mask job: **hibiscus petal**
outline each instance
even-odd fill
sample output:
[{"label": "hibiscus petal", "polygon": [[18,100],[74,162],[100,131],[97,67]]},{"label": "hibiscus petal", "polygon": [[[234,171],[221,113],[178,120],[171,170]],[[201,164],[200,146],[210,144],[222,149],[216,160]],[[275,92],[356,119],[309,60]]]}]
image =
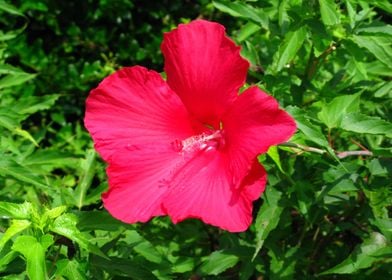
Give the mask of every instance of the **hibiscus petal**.
[{"label": "hibiscus petal", "polygon": [[115,152],[113,156],[116,160],[110,163],[107,172],[109,179],[109,189],[102,197],[105,207],[114,217],[127,223],[142,222],[148,221],[151,217],[166,214],[164,210],[161,206],[163,198],[168,189],[169,184],[166,179],[172,176],[172,170],[176,169],[181,159],[171,146],[161,146],[143,147],[143,149],[127,148]]},{"label": "hibiscus petal", "polygon": [[261,164],[253,165],[250,173],[243,181],[240,188],[233,188],[232,177],[227,163],[218,150],[207,150],[195,155],[192,159],[188,161],[170,181],[170,186],[167,194],[163,201],[163,206],[174,223],[176,223],[188,218],[196,218],[200,219],[204,222],[232,232],[238,232],[245,231],[249,226],[252,220],[252,201],[258,198],[264,189],[266,178],[266,174]]},{"label": "hibiscus petal", "polygon": [[279,108],[279,104],[275,99],[256,87],[251,87],[242,93],[235,101],[225,114],[222,120],[226,138],[226,149],[229,162],[231,166],[230,170],[235,174],[233,179],[239,182],[248,171],[254,159],[258,154],[266,152],[270,146],[278,144],[288,140],[293,135],[296,130],[296,124],[293,118],[287,113]]},{"label": "hibiscus petal", "polygon": [[167,74],[167,81],[169,85],[180,97],[189,111],[201,121],[216,127],[219,123],[219,119],[229,104],[236,98],[238,90],[244,83],[249,65],[247,61],[240,56],[240,48],[235,45],[233,41],[226,36],[224,27],[217,23],[200,20],[196,20],[188,24],[180,24],[178,28],[164,35],[164,39],[161,48],[165,58],[165,71]]},{"label": "hibiscus petal", "polygon": [[138,66],[121,69],[103,80],[96,89],[92,90],[86,102],[85,126],[89,131],[95,143],[95,147],[105,160],[109,161],[114,152],[125,147],[138,148],[159,143],[169,143],[177,139],[182,139],[192,135],[193,129],[186,110],[178,96],[172,91],[158,73]]}]

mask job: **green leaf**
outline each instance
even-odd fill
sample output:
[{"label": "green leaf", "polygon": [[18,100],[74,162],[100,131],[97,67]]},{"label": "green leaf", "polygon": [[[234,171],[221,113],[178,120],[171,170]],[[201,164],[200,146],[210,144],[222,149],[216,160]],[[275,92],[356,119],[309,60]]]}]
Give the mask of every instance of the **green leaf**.
[{"label": "green leaf", "polygon": [[238,42],[241,42],[245,40],[250,36],[255,33],[259,31],[261,28],[260,26],[252,22],[249,22],[243,26],[239,32],[237,38]]},{"label": "green leaf", "polygon": [[91,243],[92,238],[89,234],[82,232],[77,228],[78,218],[76,215],[70,213],[66,213],[57,218],[50,226],[50,230],[60,235],[64,236],[73,241],[80,245],[79,246],[87,251],[105,258],[107,258],[106,256],[98,247]]},{"label": "green leaf", "polygon": [[329,103],[324,105],[318,115],[319,120],[323,122],[329,129],[333,128],[340,127],[343,118],[346,114],[358,111],[359,109],[360,93],[352,95],[345,95],[336,97]]},{"label": "green leaf", "polygon": [[142,256],[149,261],[155,263],[161,263],[163,259],[161,254],[155,249],[153,245],[138,233],[137,231],[133,230],[128,230],[126,233],[125,240],[129,246],[133,246],[133,249]]},{"label": "green leaf", "polygon": [[127,225],[118,220],[114,218],[106,211],[82,211],[78,213],[79,219],[78,224],[78,228],[82,231],[100,230],[109,231],[116,231],[123,227]]},{"label": "green leaf", "polygon": [[[383,254],[385,254],[388,243],[385,237],[381,234],[377,232],[373,232],[368,239],[364,240],[364,242],[355,248],[354,252],[345,260],[339,264],[321,273],[320,275],[335,274],[349,274],[354,273],[361,269],[371,267],[373,263],[378,261],[382,261],[384,258]],[[389,247],[389,254],[392,254],[392,249]]]},{"label": "green leaf", "polygon": [[270,232],[279,224],[280,218],[283,208],[279,203],[282,197],[282,193],[275,189],[271,187],[267,188],[263,198],[264,202],[257,215],[255,223],[256,239],[256,245],[255,252],[253,256],[253,260],[257,256]]},{"label": "green leaf", "polygon": [[371,24],[373,25],[363,26],[362,26],[356,29],[357,32],[360,33],[380,33],[390,35],[392,35],[392,25],[378,24]]},{"label": "green leaf", "polygon": [[6,230],[4,234],[0,240],[0,251],[2,250],[4,245],[14,236],[31,226],[31,222],[27,220],[19,220],[15,219],[13,220],[12,221],[10,227]]},{"label": "green leaf", "polygon": [[28,131],[24,130],[20,128],[20,122],[26,117],[13,111],[5,108],[0,108],[0,126],[4,127],[9,130],[14,134],[21,136],[26,139],[33,143],[36,147],[38,144]]},{"label": "green leaf", "polygon": [[307,139],[323,147],[329,147],[329,144],[324,135],[321,133],[319,128],[314,125],[310,122],[309,118],[307,118],[305,111],[293,106],[288,106],[287,110],[295,119],[299,130],[305,135]]},{"label": "green leaf", "polygon": [[28,168],[20,164],[9,158],[5,157],[0,157],[0,176],[9,176],[13,177],[18,180],[35,186],[40,187],[47,189],[48,187],[40,176],[37,175]]},{"label": "green leaf", "polygon": [[15,15],[24,17],[23,13],[22,13],[15,7],[3,1],[0,1],[0,10],[7,12],[7,13]]},{"label": "green leaf", "polygon": [[86,155],[86,159],[82,162],[82,171],[80,183],[78,185],[75,190],[75,202],[76,206],[80,209],[84,204],[85,199],[88,188],[90,187],[96,170],[95,166],[96,162],[96,154],[94,150],[89,150]]},{"label": "green leaf", "polygon": [[201,272],[206,275],[217,275],[232,267],[238,263],[239,259],[239,257],[228,252],[223,250],[219,251],[214,252],[201,264],[200,269]]},{"label": "green leaf", "polygon": [[40,280],[47,279],[47,273],[45,259],[45,253],[48,247],[54,243],[53,236],[49,235],[44,235],[38,240],[33,236],[29,236],[21,235],[23,236],[18,236],[13,245],[12,250],[16,251],[22,254],[26,260],[27,267],[27,271],[28,275],[31,280]]},{"label": "green leaf", "polygon": [[2,201],[0,201],[0,218],[17,219],[30,219],[32,212],[32,206],[30,202],[25,202],[20,204]]},{"label": "green leaf", "polygon": [[7,129],[12,131],[16,129],[20,124],[20,123],[23,118],[23,116],[9,109],[0,107],[0,126],[7,128]]},{"label": "green leaf", "polygon": [[287,252],[282,252],[271,249],[268,252],[268,254],[271,258],[270,266],[271,272],[271,279],[295,279],[294,274],[295,276],[295,267],[299,258],[296,255],[299,250],[299,247],[294,247],[287,250]]},{"label": "green leaf", "polygon": [[66,278],[67,279],[76,279],[80,280],[87,279],[87,277],[83,271],[80,264],[78,263],[76,259],[71,260],[65,259],[63,259],[56,262],[56,267],[57,269],[55,273],[56,276],[62,276]]},{"label": "green leaf", "polygon": [[365,115],[358,113],[352,113],[344,116],[342,120],[341,127],[342,129],[358,133],[387,135],[385,136],[392,137],[392,123],[388,122],[377,117],[373,117]]},{"label": "green leaf", "polygon": [[305,26],[301,26],[301,27],[293,31],[288,32],[279,48],[278,52],[274,55],[272,67],[273,72],[277,72],[281,70],[292,61],[301,47],[306,37],[307,32]]},{"label": "green leaf", "polygon": [[55,94],[51,94],[53,95],[37,96],[28,96],[30,97],[21,98],[16,102],[15,106],[12,107],[13,111],[20,113],[18,114],[26,115],[30,115],[37,112],[42,110],[46,110],[52,108],[52,107],[56,101],[60,96],[61,95]]},{"label": "green leaf", "polygon": [[380,62],[384,63],[387,67],[392,68],[392,52],[391,41],[389,37],[383,36],[377,36],[353,35],[353,41],[359,46],[365,48],[375,56]]},{"label": "green leaf", "polygon": [[374,96],[378,98],[385,97],[387,94],[390,99],[392,96],[392,82],[386,82],[379,88],[377,90],[374,94]]},{"label": "green leaf", "polygon": [[[19,85],[26,82],[27,81],[32,79],[35,78],[36,74],[32,74],[21,72],[23,73],[17,73],[10,75],[5,75],[7,76],[1,78],[0,81],[0,90],[8,87]],[[9,39],[3,35],[3,38],[1,38],[2,37],[0,33],[0,39],[1,41],[1,39],[5,40],[6,39],[4,38]],[[10,39],[11,39],[14,34],[12,34]]]},{"label": "green leaf", "polygon": [[277,146],[271,146],[267,152],[268,156],[273,160],[279,169],[282,173],[285,173],[282,167],[278,150]]},{"label": "green leaf", "polygon": [[223,12],[227,13],[234,17],[240,17],[252,20],[253,21],[260,24],[262,26],[267,29],[268,27],[268,19],[266,15],[264,15],[262,11],[259,11],[253,7],[244,3],[240,2],[236,2],[220,0],[215,0],[214,2],[213,0],[213,5],[219,10]]},{"label": "green leaf", "polygon": [[320,8],[321,18],[325,26],[335,25],[340,23],[339,13],[337,5],[336,5],[334,0],[319,0]]},{"label": "green leaf", "polygon": [[143,280],[148,279],[157,279],[151,272],[151,270],[146,267],[142,264],[138,262],[131,259],[120,258],[116,257],[111,257],[108,261],[108,259],[95,256],[91,256],[91,265],[97,269],[106,271],[110,275],[118,275],[128,277],[131,279]]}]

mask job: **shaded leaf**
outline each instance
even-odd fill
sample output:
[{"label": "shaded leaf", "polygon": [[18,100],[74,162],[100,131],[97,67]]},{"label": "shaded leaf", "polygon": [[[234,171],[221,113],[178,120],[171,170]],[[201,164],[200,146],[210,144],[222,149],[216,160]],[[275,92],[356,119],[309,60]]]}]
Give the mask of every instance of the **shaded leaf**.
[{"label": "shaded leaf", "polygon": [[92,253],[106,258],[105,254],[101,251],[98,247],[91,243],[92,237],[88,234],[80,231],[77,227],[78,219],[76,215],[70,213],[66,213],[57,218],[50,226],[50,230],[58,234],[66,237],[71,240],[75,242],[81,247],[86,250]]},{"label": "shaded leaf", "polygon": [[[321,273],[320,275],[333,274],[347,274],[357,272],[358,270],[370,267],[374,262],[382,260],[387,253],[392,254],[392,249],[386,247],[388,246],[387,241],[383,235],[377,232],[373,232],[368,239],[364,240],[364,242],[355,248],[354,252],[346,259],[342,262],[334,267],[327,270]],[[384,250],[387,248],[389,250]]]},{"label": "shaded leaf", "polygon": [[257,215],[255,223],[256,239],[256,246],[253,258],[254,259],[261,249],[266,239],[271,231],[276,228],[280,220],[280,216],[284,208],[278,204],[282,196],[282,193],[275,189],[270,187],[266,189],[263,197],[264,203],[260,209]]}]

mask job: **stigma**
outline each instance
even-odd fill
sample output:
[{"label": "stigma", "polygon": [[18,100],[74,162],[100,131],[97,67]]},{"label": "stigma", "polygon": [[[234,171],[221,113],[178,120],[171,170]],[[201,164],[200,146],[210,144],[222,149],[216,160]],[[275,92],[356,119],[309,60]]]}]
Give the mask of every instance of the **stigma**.
[{"label": "stigma", "polygon": [[207,152],[209,151],[222,149],[225,145],[225,139],[223,130],[217,130],[209,132],[204,132],[200,134],[189,137],[183,140],[176,139],[173,143],[172,141],[172,146],[175,151],[183,154],[184,153],[204,151]]}]

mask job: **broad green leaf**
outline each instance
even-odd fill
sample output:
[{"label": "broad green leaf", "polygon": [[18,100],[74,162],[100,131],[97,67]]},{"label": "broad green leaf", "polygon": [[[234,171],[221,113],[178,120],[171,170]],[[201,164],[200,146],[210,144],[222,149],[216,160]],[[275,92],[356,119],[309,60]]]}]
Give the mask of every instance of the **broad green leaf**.
[{"label": "broad green leaf", "polygon": [[128,258],[111,257],[109,260],[105,258],[93,256],[89,260],[91,266],[97,269],[104,270],[112,276],[117,275],[124,277],[128,277],[131,279],[141,280],[152,279],[156,279],[156,277],[152,274],[151,270],[146,267],[141,263]]},{"label": "broad green leaf", "polygon": [[388,95],[388,97],[392,97],[392,82],[387,82],[377,90],[374,94],[374,96],[379,98],[382,97],[386,97],[384,96]]},{"label": "broad green leaf", "polygon": [[174,273],[183,273],[194,270],[195,264],[195,259],[191,257],[181,257],[172,265],[171,270]]},{"label": "broad green leaf", "polygon": [[4,75],[7,74],[20,74],[25,72],[18,68],[8,64],[0,64],[0,74]]},{"label": "broad green leaf", "polygon": [[19,114],[12,110],[4,108],[0,108],[0,126],[4,127],[9,130],[14,134],[21,136],[26,139],[33,143],[36,147],[38,144],[29,132],[20,128],[20,123],[26,116]]},{"label": "broad green leaf", "polygon": [[282,167],[278,150],[277,146],[271,146],[267,152],[268,156],[272,157],[271,158],[275,163],[279,169],[282,173],[286,173],[285,172],[282,168]]},{"label": "broad green leaf", "polygon": [[301,47],[306,37],[307,32],[305,26],[301,26],[301,27],[293,31],[288,32],[279,48],[278,52],[274,55],[272,67],[273,71],[277,72],[281,70],[292,61]]},{"label": "broad green leaf", "polygon": [[351,113],[345,115],[342,120],[341,127],[342,129],[358,133],[387,135],[385,136],[392,137],[392,123],[386,121],[379,118],[365,115],[358,113]]},{"label": "broad green leaf", "polygon": [[70,166],[68,167],[77,166],[78,160],[73,154],[57,150],[58,149],[38,149],[33,153],[28,156],[28,157],[24,159],[23,164],[27,167],[33,170],[48,170],[50,171],[56,168],[61,167]]},{"label": "broad green leaf", "polygon": [[30,184],[39,187],[47,189],[48,186],[45,184],[43,178],[35,174],[28,168],[20,164],[9,158],[5,157],[0,157],[0,176],[10,176],[22,182]]},{"label": "broad green leaf", "polygon": [[[8,87],[19,85],[26,82],[27,81],[32,79],[35,78],[36,74],[32,74],[26,73],[22,72],[24,73],[16,73],[11,75],[7,75],[4,77],[0,78],[0,90]],[[0,35],[0,41],[1,39],[1,33]],[[5,40],[4,38],[3,36],[3,40]]]},{"label": "broad green leaf", "polygon": [[78,218],[76,215],[70,213],[66,213],[57,218],[50,226],[50,230],[60,235],[64,236],[73,241],[77,243],[82,248],[92,253],[100,256],[106,258],[105,254],[96,246],[89,241],[93,238],[89,234],[82,232],[77,228]]},{"label": "broad green leaf", "polygon": [[264,203],[260,209],[257,215],[255,223],[256,239],[256,245],[254,254],[252,259],[254,259],[261,249],[266,239],[272,230],[276,228],[279,223],[281,214],[283,210],[283,206],[279,205],[282,195],[282,193],[275,189],[270,187],[266,189],[266,191],[263,196]]},{"label": "broad green leaf", "polygon": [[318,115],[319,120],[323,122],[328,128],[335,128],[340,126],[342,121],[343,116],[349,113],[356,112],[359,110],[360,93],[352,95],[345,95],[336,97],[329,103],[324,105]]},{"label": "broad green leaf", "polygon": [[329,147],[328,141],[326,140],[325,136],[321,133],[319,128],[312,124],[306,116],[306,112],[296,107],[290,106],[286,110],[293,116],[296,121],[299,130],[311,141],[323,147]]},{"label": "broad green leaf", "polygon": [[76,259],[70,260],[67,259],[63,259],[56,262],[56,269],[57,267],[55,274],[57,276],[62,276],[67,278],[65,279],[76,279],[80,280],[87,279],[87,277],[84,273]]},{"label": "broad green leaf", "polygon": [[239,260],[239,257],[223,250],[219,251],[214,252],[201,264],[200,269],[201,272],[206,275],[217,275],[223,272],[237,264]]},{"label": "broad green leaf", "polygon": [[54,208],[50,209],[49,209],[44,212],[44,215],[47,215],[50,219],[54,219],[58,217],[64,213],[67,209],[67,207],[65,206],[61,206],[57,207]]},{"label": "broad green leaf", "polygon": [[[354,252],[346,259],[342,262],[334,267],[327,270],[321,273],[320,275],[333,274],[349,274],[354,273],[362,269],[366,268],[371,267],[373,263],[378,261],[382,261],[384,257],[383,255],[387,253],[386,249],[388,245],[386,238],[381,234],[377,232],[373,232],[368,239],[364,240],[364,242],[355,248]],[[392,252],[392,250],[389,246],[389,256]]]},{"label": "broad green leaf", "polygon": [[156,263],[161,263],[163,259],[162,260],[162,255],[155,249],[153,245],[138,233],[137,231],[133,230],[128,230],[125,237],[124,241],[128,244],[133,247],[134,250],[146,259],[151,262]]},{"label": "broad green leaf", "polygon": [[392,14],[392,3],[388,0],[376,0],[378,1],[374,1],[371,3],[378,7],[382,9],[390,14]]},{"label": "broad green leaf", "polygon": [[[392,219],[388,218],[390,217],[382,218],[377,218],[377,217],[373,220],[371,220],[371,223],[378,227],[383,234],[386,238],[388,240],[392,240]],[[388,217],[388,214],[387,215]]]},{"label": "broad green leaf", "polygon": [[21,220],[16,219],[12,220],[10,227],[8,227],[0,240],[0,251],[1,251],[3,247],[12,237],[16,235],[20,232],[30,227],[31,223],[30,221],[26,220]]},{"label": "broad green leaf", "polygon": [[95,169],[96,159],[96,154],[94,150],[89,150],[86,155],[86,159],[82,162],[82,172],[80,182],[76,188],[75,191],[75,202],[76,206],[80,209],[84,204],[85,199],[88,188],[91,186],[92,180],[95,174],[96,168]]},{"label": "broad green leaf", "polygon": [[237,39],[240,43],[241,42],[245,40],[250,36],[255,33],[259,31],[261,28],[260,26],[252,22],[248,22],[247,24],[242,27],[238,34]]},{"label": "broad green leaf", "polygon": [[335,25],[340,23],[339,13],[338,8],[334,0],[319,0],[321,18],[323,22],[326,26]]},{"label": "broad green leaf", "polygon": [[13,250],[18,252],[22,254],[26,260],[27,270],[28,275],[31,280],[40,280],[47,279],[47,273],[45,259],[45,253],[48,247],[54,243],[53,236],[49,235],[44,235],[38,240],[33,236],[22,235],[22,236],[17,237],[12,247]]},{"label": "broad green leaf", "polygon": [[268,254],[271,258],[270,266],[271,272],[271,279],[294,279],[295,271],[295,267],[299,258],[296,255],[300,247],[294,247],[287,250],[287,252],[274,251],[273,249],[268,250]]},{"label": "broad green leaf", "polygon": [[362,26],[356,29],[357,32],[360,33],[380,33],[390,35],[392,35],[392,25],[386,25],[382,23],[380,24],[374,24],[366,26]]},{"label": "broad green leaf", "polygon": [[16,129],[12,130],[13,133],[22,137],[28,140],[32,143],[37,147],[39,146],[39,145],[30,133],[26,130],[24,130],[20,128],[14,128]]},{"label": "broad green leaf", "polygon": [[353,35],[353,41],[359,46],[365,48],[375,56],[379,61],[383,63],[390,68],[392,67],[392,51],[391,42],[390,38],[381,36],[377,36]]},{"label": "broad green leaf", "polygon": [[22,13],[15,7],[3,1],[0,1],[0,10],[7,12],[7,13],[15,15],[24,17],[23,13]]},{"label": "broad green leaf", "polygon": [[32,212],[32,206],[30,202],[25,202],[20,204],[2,201],[0,201],[0,218],[17,219],[30,219]]},{"label": "broad green leaf", "polygon": [[61,96],[57,94],[51,94],[53,95],[37,96],[32,96],[21,98],[16,102],[15,106],[12,107],[13,111],[18,112],[18,114],[26,115],[30,115],[37,112],[38,111],[50,109],[54,104],[56,100]]},{"label": "broad green leaf", "polygon": [[100,230],[109,231],[116,231],[123,227],[127,225],[118,220],[114,218],[106,211],[82,211],[78,213],[79,219],[78,224],[78,228],[82,231]]},{"label": "broad green leaf", "polygon": [[247,3],[229,1],[219,0],[215,0],[214,2],[213,0],[213,5],[219,10],[226,13],[230,14],[231,16],[238,17],[246,18],[258,23],[265,28],[268,28],[268,20],[267,16],[262,13],[262,11],[260,11],[251,6],[246,4]]},{"label": "broad green leaf", "polygon": [[[6,270],[8,264],[10,263],[19,256],[19,254],[18,252],[14,251],[9,248],[9,250],[4,250],[0,252],[0,272],[2,272]],[[3,277],[2,279],[4,279]],[[17,280],[19,280],[18,278]]]},{"label": "broad green leaf", "polygon": [[12,131],[19,127],[20,123],[23,119],[23,116],[19,114],[12,110],[5,108],[0,107],[0,126],[4,127],[11,131]]}]

